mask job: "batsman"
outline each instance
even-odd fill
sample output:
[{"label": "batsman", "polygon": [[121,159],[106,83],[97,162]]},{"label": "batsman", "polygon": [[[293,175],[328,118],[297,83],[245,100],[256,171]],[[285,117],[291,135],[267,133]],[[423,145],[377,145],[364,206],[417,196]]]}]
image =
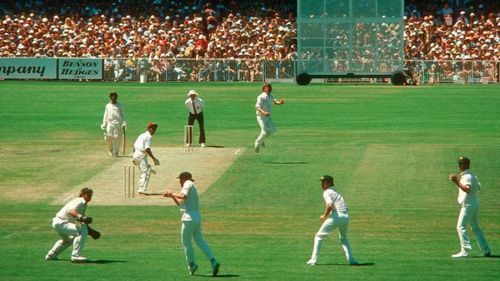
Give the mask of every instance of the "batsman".
[{"label": "batsman", "polygon": [[155,134],[158,126],[159,125],[155,123],[152,122],[148,123],[146,132],[139,135],[134,144],[133,162],[138,168],[141,174],[140,176],[139,183],[138,194],[142,194],[147,195],[147,191],[150,178],[151,174],[155,173],[148,161],[148,155],[153,161],[155,166],[159,166],[160,162],[153,154],[151,148],[153,135]]},{"label": "batsman", "polygon": [[[122,105],[118,101],[118,94],[115,92],[111,92],[109,95],[110,102],[105,106],[105,110],[102,123],[101,128],[104,132],[104,137],[107,145],[109,156],[118,156],[122,142],[122,138],[124,137],[126,126],[127,128],[127,122],[124,114]],[[122,143],[126,143],[124,139]],[[124,148],[122,152],[124,155]]]}]

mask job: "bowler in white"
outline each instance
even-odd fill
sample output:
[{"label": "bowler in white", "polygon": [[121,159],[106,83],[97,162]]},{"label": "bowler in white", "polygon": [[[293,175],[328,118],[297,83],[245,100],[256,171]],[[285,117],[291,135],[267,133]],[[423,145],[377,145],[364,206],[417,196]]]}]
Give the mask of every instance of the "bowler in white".
[{"label": "bowler in white", "polygon": [[255,152],[259,152],[261,147],[264,147],[264,143],[265,139],[277,131],[276,127],[272,118],[272,107],[274,104],[278,105],[282,105],[286,102],[283,98],[279,99],[275,99],[271,94],[272,90],[271,84],[266,84],[262,88],[263,92],[257,97],[256,106],[255,104],[257,122],[259,125],[261,131],[255,142],[254,149],[255,147]]}]

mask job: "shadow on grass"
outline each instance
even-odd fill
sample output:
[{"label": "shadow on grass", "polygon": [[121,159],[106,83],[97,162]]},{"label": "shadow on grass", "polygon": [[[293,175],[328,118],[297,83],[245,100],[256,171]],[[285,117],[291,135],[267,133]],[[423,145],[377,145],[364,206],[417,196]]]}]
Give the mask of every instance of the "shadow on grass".
[{"label": "shadow on grass", "polygon": [[120,263],[125,263],[129,261],[119,260],[88,260],[87,263],[92,264],[103,264]]},{"label": "shadow on grass", "polygon": [[213,148],[224,148],[224,146],[216,145],[206,145],[206,147]]},{"label": "shadow on grass", "polygon": [[474,256],[470,257],[469,255],[469,258],[478,259],[478,258],[491,259],[496,259],[500,258],[500,255],[491,255],[489,256]]},{"label": "shadow on grass", "polygon": [[334,263],[320,264],[316,264],[316,266],[343,266],[358,267],[369,266],[373,266],[376,264],[372,262],[368,262],[366,263],[359,263],[355,265],[351,265],[343,263],[342,264],[338,263]]},{"label": "shadow on grass", "polygon": [[87,260],[83,262],[71,262],[70,259],[58,259],[56,260],[52,260],[49,262],[59,262],[63,261],[66,262],[70,262],[73,264],[79,265],[92,264],[102,264],[121,263],[126,263],[129,261],[121,260]]},{"label": "shadow on grass", "polygon": [[196,274],[192,276],[202,277],[219,278],[238,277],[240,277],[240,275],[232,274],[219,274],[215,276],[211,275]]},{"label": "shadow on grass", "polygon": [[263,163],[269,164],[286,165],[296,165],[305,164],[309,164],[309,162],[305,161],[266,161]]},{"label": "shadow on grass", "polygon": [[141,196],[139,195],[146,196],[161,196],[165,193],[156,192],[152,192],[150,193],[142,193],[137,195]]}]

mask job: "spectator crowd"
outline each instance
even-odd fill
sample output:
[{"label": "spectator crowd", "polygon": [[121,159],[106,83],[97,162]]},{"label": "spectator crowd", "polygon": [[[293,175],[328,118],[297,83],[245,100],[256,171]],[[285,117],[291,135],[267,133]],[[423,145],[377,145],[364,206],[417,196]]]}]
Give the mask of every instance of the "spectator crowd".
[{"label": "spectator crowd", "polygon": [[420,12],[413,6],[407,6],[407,12],[405,18],[405,51],[407,59],[440,60],[470,59],[477,60],[500,60],[500,13],[486,9],[485,4],[481,3],[476,6],[472,5],[457,10],[452,8],[448,1],[442,1],[441,6],[431,5],[430,10],[435,12]]},{"label": "spectator crowd", "polygon": [[[295,1],[275,0],[258,1],[244,0],[198,0],[184,1],[150,0],[143,1],[119,0],[112,1],[82,0],[77,2],[66,0],[46,0],[16,1],[8,0],[0,2],[0,57],[81,57],[122,58],[124,66],[117,68],[110,59],[107,64],[110,69],[121,69],[120,76],[125,76],[138,67],[137,58],[146,58],[153,72],[159,76],[164,69],[173,68],[172,60],[190,58],[205,61],[205,68],[229,68],[225,60],[247,60],[292,61],[297,58],[296,45],[297,30]],[[404,31],[404,48],[406,59],[431,60],[500,60],[500,10],[498,1],[448,0],[435,1],[425,0],[406,0],[405,4]],[[366,52],[364,60],[369,62],[374,53],[399,45],[389,38],[380,37],[378,49]],[[397,34],[399,27],[391,24],[380,27],[385,30],[384,34]],[[249,76],[259,72],[258,66],[248,63],[244,75]],[[332,44],[340,44],[348,39],[341,36],[336,41],[333,37]],[[203,65],[192,74],[203,75]],[[363,33],[355,41],[363,45]],[[220,59],[219,63],[207,63],[211,59]],[[177,75],[182,75],[182,71],[177,71]]]},{"label": "spectator crowd", "polygon": [[[39,5],[34,11],[16,14],[5,14],[0,22],[0,41],[1,57],[145,57],[154,58],[166,57],[175,58],[253,58],[278,59],[293,58],[296,46],[293,41],[296,33],[295,17],[286,7],[272,8],[275,1],[268,1],[255,4],[260,1],[220,1],[214,6],[209,1],[202,5],[185,1],[186,5],[181,5],[179,1],[158,1],[147,1],[154,7],[170,7],[156,10],[142,9],[150,14],[138,13],[138,9],[123,9],[140,15],[122,15],[116,11],[119,7],[113,7],[111,13],[102,13],[105,9],[99,5],[91,7],[86,6],[73,13],[42,15],[38,12],[45,10]],[[248,12],[252,9],[252,16],[242,16],[243,11]],[[120,1],[124,4],[136,5],[135,1]],[[26,2],[40,3],[48,2],[39,0]],[[81,11],[86,11],[85,15],[81,17]]]}]

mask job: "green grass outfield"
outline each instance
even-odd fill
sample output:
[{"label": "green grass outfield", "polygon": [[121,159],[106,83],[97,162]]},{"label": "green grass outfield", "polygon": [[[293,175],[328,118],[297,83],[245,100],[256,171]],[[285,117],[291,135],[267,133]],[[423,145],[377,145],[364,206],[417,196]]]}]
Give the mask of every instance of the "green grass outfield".
[{"label": "green grass outfield", "polygon": [[[83,254],[96,263],[76,264],[68,263],[69,249],[62,254],[63,261],[47,262],[42,259],[58,237],[50,226],[50,220],[61,206],[49,204],[62,193],[87,180],[114,161],[106,154],[100,126],[108,92],[117,90],[129,122],[128,144],[143,131],[147,122],[154,121],[160,125],[153,142],[153,147],[180,146],[187,115],[183,102],[189,89],[196,89],[208,104],[205,113],[208,145],[248,148],[244,154],[201,196],[204,236],[221,263],[220,277],[234,280],[499,280],[500,273],[500,87],[495,85],[460,86],[448,85],[414,87],[314,85],[302,87],[290,84],[273,84],[275,97],[286,97],[286,105],[274,107],[274,119],[279,131],[266,141],[266,147],[257,155],[253,150],[253,143],[259,131],[254,112],[255,97],[261,92],[261,84],[146,84],[23,82],[0,81],[0,280],[203,280],[211,274],[209,264],[197,249],[200,276],[188,276],[180,240],[180,216],[177,207],[113,207],[88,205],[87,213],[94,218],[94,226],[102,232],[101,241],[88,240]],[[457,191],[447,179],[447,174],[457,171],[456,158],[462,154],[472,158],[472,167],[482,184],[480,222],[493,253],[492,258],[482,258],[473,236],[473,258],[454,260],[449,256],[460,249],[455,228],[459,207],[456,201]],[[351,220],[349,234],[355,257],[365,266],[347,266],[336,232],[325,241],[318,267],[310,267],[305,264],[311,252],[313,237],[320,224],[318,219],[324,208],[318,177],[331,173],[349,205]]]}]

